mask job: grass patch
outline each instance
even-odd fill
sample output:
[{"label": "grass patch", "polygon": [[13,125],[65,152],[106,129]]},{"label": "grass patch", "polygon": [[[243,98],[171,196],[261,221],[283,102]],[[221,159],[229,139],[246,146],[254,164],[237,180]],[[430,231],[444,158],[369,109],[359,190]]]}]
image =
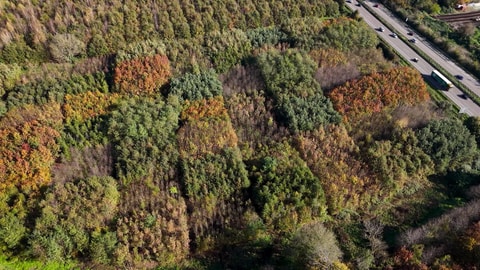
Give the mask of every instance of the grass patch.
[{"label": "grass patch", "polygon": [[0,270],[61,270],[80,269],[76,263],[72,262],[44,262],[36,260],[28,260],[12,259],[8,260],[5,256],[0,256]]}]

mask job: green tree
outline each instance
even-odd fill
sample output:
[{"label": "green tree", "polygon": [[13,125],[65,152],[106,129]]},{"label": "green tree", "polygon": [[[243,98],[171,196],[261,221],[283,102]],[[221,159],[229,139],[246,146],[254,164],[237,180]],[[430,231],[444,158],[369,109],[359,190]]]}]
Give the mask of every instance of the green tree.
[{"label": "green tree", "polygon": [[87,56],[91,57],[102,56],[107,54],[110,52],[106,42],[103,36],[99,34],[95,34],[90,40],[87,45]]},{"label": "green tree", "polygon": [[454,170],[461,168],[467,168],[471,166],[475,158],[478,157],[478,152],[475,138],[465,126],[458,120],[445,119],[443,120],[435,120],[431,122],[425,127],[417,131],[417,135],[419,142],[419,146],[423,149],[425,153],[429,155],[435,164],[436,171],[443,172]]},{"label": "green tree", "polygon": [[120,102],[117,107],[113,110],[109,119],[107,133],[112,143],[114,148],[113,152],[116,171],[119,178],[126,183],[136,179],[140,179],[151,174],[158,164],[167,165],[171,162],[175,162],[177,153],[175,139],[175,131],[178,127],[179,107],[178,101],[173,97],[166,103],[159,99],[154,100],[147,98],[134,98]]},{"label": "green tree", "polygon": [[367,159],[372,168],[379,176],[383,183],[397,191],[401,191],[407,185],[418,185],[425,181],[427,176],[433,173],[434,169],[434,165],[430,157],[422,149],[421,143],[414,132],[410,129],[401,130],[397,128],[393,133],[390,140],[382,140],[376,141],[367,149]]},{"label": "green tree", "polygon": [[22,73],[22,71],[21,67],[16,64],[12,64],[8,65],[1,63],[0,64],[0,96],[3,96],[6,92],[7,91],[14,87],[17,81],[20,77]]},{"label": "green tree", "polygon": [[221,73],[226,72],[230,68],[239,63],[247,56],[250,54],[251,48],[251,43],[246,33],[239,29],[232,29],[222,32],[214,31],[205,37],[205,42],[204,47],[208,49],[207,53],[214,65],[216,70]]},{"label": "green tree", "polygon": [[29,198],[23,194],[16,188],[11,188],[0,193],[0,253],[7,255],[11,254],[16,250],[23,248],[22,243],[28,235],[29,231],[26,222],[26,218],[28,213],[28,209],[26,206],[26,202]]},{"label": "green tree", "polygon": [[301,223],[317,218],[325,218],[326,213],[325,196],[318,178],[314,176],[304,161],[299,157],[299,153],[286,142],[283,142],[266,149],[260,154],[262,157],[251,165],[250,171],[252,182],[252,200],[259,214],[262,218],[267,226],[282,233],[291,232]]},{"label": "green tree", "polygon": [[252,47],[259,48],[265,45],[275,45],[286,40],[288,36],[284,32],[277,27],[264,27],[248,30],[246,33],[251,43]]},{"label": "green tree", "polygon": [[465,120],[465,124],[466,126],[473,135],[475,136],[477,144],[477,148],[480,144],[480,117],[475,117],[471,116],[473,117],[469,117]]},{"label": "green tree", "polygon": [[170,94],[175,95],[180,97],[184,100],[197,100],[210,98],[222,95],[222,86],[215,71],[211,68],[210,70],[198,73],[199,74],[190,73],[184,74],[182,77],[173,79],[170,85],[171,85]]},{"label": "green tree", "polygon": [[344,51],[358,50],[361,49],[375,48],[379,42],[378,37],[365,22],[342,18],[340,19],[336,19],[320,32],[317,38],[318,45],[327,48],[335,48]]},{"label": "green tree", "polygon": [[316,65],[309,56],[295,50],[288,50],[283,53],[275,51],[270,51],[257,57],[257,61],[265,81],[268,93],[273,98],[275,105],[276,115],[279,120],[293,132],[312,130],[322,125],[338,122],[340,121],[340,117],[334,109],[329,99],[324,96],[317,81],[313,77],[316,69]]}]

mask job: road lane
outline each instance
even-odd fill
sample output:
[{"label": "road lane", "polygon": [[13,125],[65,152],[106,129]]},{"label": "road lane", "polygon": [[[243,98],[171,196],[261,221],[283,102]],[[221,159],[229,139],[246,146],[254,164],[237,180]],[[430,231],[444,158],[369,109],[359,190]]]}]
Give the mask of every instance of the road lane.
[{"label": "road lane", "polygon": [[[355,0],[346,3],[349,8],[353,10],[358,10],[359,14],[364,20],[369,25],[376,31],[380,38],[386,42],[401,55],[411,63],[413,67],[417,69],[426,79],[431,79],[430,75],[434,67],[430,64],[399,38],[395,38],[389,35],[393,32],[384,25],[374,16],[362,6],[357,6]],[[478,82],[457,66],[444,55],[440,52],[436,50],[432,50],[432,46],[427,43],[424,39],[414,32],[414,36],[417,40],[414,46],[417,46],[445,68],[454,75],[460,74],[464,76],[464,82]],[[458,106],[462,112],[472,116],[480,116],[480,107],[470,99],[466,98],[464,94],[457,87],[453,87],[448,91],[444,91],[444,94]],[[413,37],[406,34],[412,30],[404,25],[406,24],[397,20],[393,15],[380,5],[373,8],[374,2],[364,2],[370,6],[383,18],[395,28],[394,31],[397,35],[402,35],[410,39]],[[384,32],[380,32],[375,29],[382,27],[386,30]],[[418,63],[410,60],[414,58],[419,58]],[[468,87],[473,91],[472,87],[465,85]],[[434,53],[435,57],[429,55]],[[446,66],[450,67],[447,69]]]}]

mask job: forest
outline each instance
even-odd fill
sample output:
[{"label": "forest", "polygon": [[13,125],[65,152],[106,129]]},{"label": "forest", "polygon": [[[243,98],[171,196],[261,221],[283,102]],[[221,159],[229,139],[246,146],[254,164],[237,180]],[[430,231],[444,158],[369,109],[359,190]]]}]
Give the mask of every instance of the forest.
[{"label": "forest", "polygon": [[480,119],[457,114],[450,103],[431,98],[432,90],[420,73],[396,56],[359,17],[345,6],[343,0],[225,0],[221,1],[175,0],[89,0],[85,1],[45,0],[0,1],[0,269],[333,269],[337,270],[356,269],[476,269],[480,267]]}]

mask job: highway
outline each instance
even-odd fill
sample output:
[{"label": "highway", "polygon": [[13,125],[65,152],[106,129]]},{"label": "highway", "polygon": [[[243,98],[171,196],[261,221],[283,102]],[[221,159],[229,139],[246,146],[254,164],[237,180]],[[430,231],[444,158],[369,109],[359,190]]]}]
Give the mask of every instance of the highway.
[{"label": "highway", "polygon": [[[389,29],[384,25],[364,7],[357,5],[357,0],[353,0],[349,3],[347,0],[346,5],[353,10],[358,10],[359,14],[368,25],[376,31],[380,38],[384,40],[403,57],[410,61],[411,65],[418,70],[426,80],[432,80],[430,75],[434,68],[403,41],[399,38],[391,36],[392,32],[404,36],[408,39],[415,38],[417,42],[413,44],[416,46],[445,69],[453,75],[460,75],[465,76],[461,82],[473,92],[480,97],[480,83],[452,61],[441,52],[437,50],[424,38],[414,32],[403,22],[399,20],[379,3],[377,7],[373,7],[376,2],[366,1],[363,3],[370,6],[380,16],[391,25],[394,29]],[[448,91],[438,90],[443,92],[449,99],[459,107],[461,112],[473,116],[480,116],[480,107],[470,99],[465,96],[457,87],[451,87]],[[382,26],[385,31],[381,32],[376,29]],[[408,35],[407,32],[413,32],[413,36]],[[418,62],[411,61],[417,57]]]}]

